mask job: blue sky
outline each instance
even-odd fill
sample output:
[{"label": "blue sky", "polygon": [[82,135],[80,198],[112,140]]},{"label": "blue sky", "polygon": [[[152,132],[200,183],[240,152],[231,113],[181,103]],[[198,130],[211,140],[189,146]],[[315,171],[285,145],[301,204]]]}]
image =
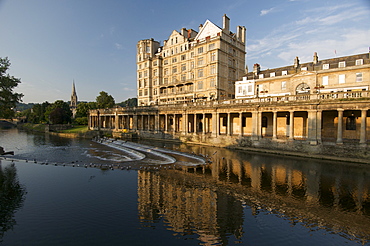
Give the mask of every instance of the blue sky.
[{"label": "blue sky", "polygon": [[222,15],[227,14],[230,19],[230,29],[235,32],[238,25],[247,27],[247,49],[246,64],[251,69],[254,63],[258,63],[265,69],[289,65],[293,64],[294,57],[298,56],[302,62],[312,61],[313,52],[318,52],[319,60],[368,52],[370,45],[370,0],[265,0],[257,1],[245,0],[179,1],[167,0],[159,1],[137,0],[0,0],[0,57],[8,57],[12,64],[9,73],[21,79],[22,83],[15,90],[24,94],[23,102],[41,103],[45,101],[70,100],[73,79],[75,83],[79,101],[94,101],[102,90],[113,96],[116,102],[121,102],[129,98],[136,97],[136,45],[138,40],[152,38],[162,42],[167,39],[173,30],[179,30],[184,27],[198,30],[198,26],[209,20],[222,28]]}]

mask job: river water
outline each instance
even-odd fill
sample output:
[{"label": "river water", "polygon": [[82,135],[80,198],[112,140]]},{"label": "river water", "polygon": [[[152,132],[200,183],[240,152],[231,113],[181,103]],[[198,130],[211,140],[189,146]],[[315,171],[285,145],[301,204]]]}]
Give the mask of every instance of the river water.
[{"label": "river water", "polygon": [[139,145],[130,142],[110,141],[97,142],[88,140],[62,138],[45,134],[37,135],[11,129],[0,131],[0,145],[7,151],[15,151],[15,156],[0,157],[0,244],[7,245],[223,245],[370,245],[370,166],[242,152],[220,148],[155,141],[141,141]]}]

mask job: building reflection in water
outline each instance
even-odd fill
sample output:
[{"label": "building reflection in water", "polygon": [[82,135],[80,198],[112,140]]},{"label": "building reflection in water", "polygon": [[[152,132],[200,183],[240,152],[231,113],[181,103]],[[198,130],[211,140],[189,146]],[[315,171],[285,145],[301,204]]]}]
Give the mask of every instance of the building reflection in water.
[{"label": "building reflection in water", "polygon": [[210,165],[199,167],[184,167],[180,170],[163,170],[159,172],[139,171],[138,189],[139,203],[139,216],[143,226],[152,226],[163,218],[170,230],[181,236],[197,234],[200,241],[205,244],[219,243],[227,244],[230,234],[239,240],[243,235],[243,204],[250,206],[253,214],[263,210],[270,211],[290,219],[292,224],[300,223],[309,228],[320,228],[340,234],[348,238],[366,242],[370,240],[370,170],[365,166],[326,162],[303,159],[293,159],[273,156],[255,155],[223,149],[194,146],[179,146],[183,151],[192,152],[208,157],[211,161]]}]

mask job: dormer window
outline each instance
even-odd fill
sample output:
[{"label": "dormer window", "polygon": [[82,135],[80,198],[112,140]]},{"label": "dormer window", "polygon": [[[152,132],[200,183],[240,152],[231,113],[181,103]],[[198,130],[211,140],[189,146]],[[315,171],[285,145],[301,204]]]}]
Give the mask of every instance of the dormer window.
[{"label": "dormer window", "polygon": [[271,72],[273,73],[270,73],[270,77],[275,77],[275,72]]},{"label": "dormer window", "polygon": [[347,66],[346,65],[345,61],[341,61],[343,62],[339,62],[338,66],[339,68],[343,68]]},{"label": "dormer window", "polygon": [[329,69],[329,64],[323,64],[323,69]]},{"label": "dormer window", "polygon": [[355,64],[358,65],[363,65],[363,59],[357,59]]},{"label": "dormer window", "polygon": [[282,75],[287,75],[288,73],[288,71],[284,70],[286,71],[282,71]]}]

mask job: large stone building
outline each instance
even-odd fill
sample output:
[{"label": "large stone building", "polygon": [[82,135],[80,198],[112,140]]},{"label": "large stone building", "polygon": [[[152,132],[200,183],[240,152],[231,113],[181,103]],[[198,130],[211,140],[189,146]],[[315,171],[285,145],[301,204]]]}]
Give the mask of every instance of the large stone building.
[{"label": "large stone building", "polygon": [[240,79],[244,75],[246,30],[244,26],[238,26],[236,33],[231,32],[229,27],[230,20],[225,14],[223,17],[223,27],[221,28],[208,20],[199,27],[199,31],[184,28],[179,32],[174,30],[162,46],[159,42],[152,39],[142,40],[137,43],[137,74],[138,106],[168,104],[201,101],[232,99],[235,91],[234,82]]}]

